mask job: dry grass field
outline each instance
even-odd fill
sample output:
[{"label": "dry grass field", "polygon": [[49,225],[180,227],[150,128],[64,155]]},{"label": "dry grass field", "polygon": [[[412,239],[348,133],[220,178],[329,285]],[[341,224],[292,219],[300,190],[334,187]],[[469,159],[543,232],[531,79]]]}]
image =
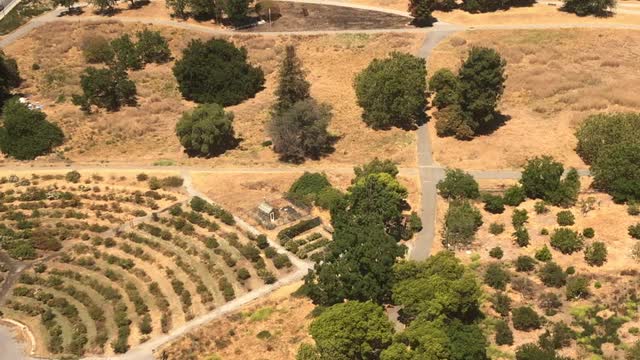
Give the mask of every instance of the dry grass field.
[{"label": "dry grass field", "polygon": [[[62,126],[68,141],[60,148],[63,152],[49,158],[66,158],[76,162],[128,162],[151,163],[159,159],[169,159],[179,163],[236,166],[266,165],[275,167],[280,164],[271,150],[261,145],[267,136],[265,126],[272,101],[278,63],[285,44],[296,43],[312,86],[312,95],[319,100],[331,104],[334,114],[329,131],[340,137],[333,154],[322,160],[307,165],[347,164],[360,163],[380,154],[406,165],[415,163],[415,135],[402,130],[376,131],[366,128],[361,119],[361,110],[356,104],[352,78],[375,57],[382,57],[392,51],[415,52],[424,35],[415,34],[344,35],[293,37],[238,36],[229,40],[247,48],[250,61],[262,67],[267,77],[266,88],[254,97],[239,105],[227,108],[235,113],[234,128],[242,141],[239,147],[218,158],[209,160],[188,158],[183,152],[174,133],[175,124],[184,111],[192,108],[195,104],[182,100],[171,70],[172,62],[162,65],[148,65],[145,69],[129,73],[138,87],[139,103],[138,107],[126,107],[115,113],[100,112],[87,117],[70,101],[72,94],[79,92],[79,75],[86,65],[80,49],[83,40],[88,36],[102,35],[113,38],[125,32],[132,33],[142,29],[144,25],[127,25],[111,21],[88,24],[56,23],[36,30],[27,37],[5,49],[6,53],[16,58],[25,81],[19,90],[36,103],[44,105],[48,118]],[[210,38],[208,35],[167,27],[155,28],[170,40],[170,46],[174,56],[179,57],[183,48],[194,38]],[[32,64],[39,64],[40,70],[33,70]]]},{"label": "dry grass field", "polygon": [[501,112],[511,118],[491,135],[481,136],[471,141],[459,141],[452,138],[440,138],[436,136],[434,126],[430,124],[435,160],[443,165],[471,169],[517,168],[524,164],[527,158],[544,154],[550,155],[570,166],[586,167],[574,151],[576,140],[573,134],[576,128],[586,116],[594,113],[620,111],[637,111],[640,107],[640,101],[634,94],[640,92],[640,74],[637,60],[640,43],[640,32],[630,30],[580,29],[560,30],[524,30],[467,32],[454,35],[436,48],[429,66],[430,75],[441,67],[455,68],[461,64],[469,49],[474,46],[489,46],[500,52],[507,62],[507,79],[505,92],[499,108]]},{"label": "dry grass field", "polygon": [[[589,180],[585,179],[578,204],[569,209],[575,216],[575,224],[569,227],[579,232],[588,227],[595,229],[595,238],[585,240],[585,245],[595,241],[605,242],[608,252],[607,262],[601,267],[587,265],[582,250],[568,256],[550,246],[550,235],[541,234],[542,229],[547,229],[551,235],[558,227],[556,214],[563,209],[548,205],[549,212],[537,215],[534,209],[535,200],[528,200],[516,208],[528,210],[529,221],[525,224],[530,236],[530,245],[521,249],[513,240],[511,218],[514,208],[508,206],[503,214],[491,214],[484,210],[481,203],[475,204],[483,215],[483,224],[477,233],[472,246],[468,249],[456,251],[456,255],[478,272],[478,279],[482,280],[487,265],[494,262],[504,264],[511,273],[511,279],[524,277],[532,281],[529,292],[520,291],[512,285],[508,286],[506,292],[512,299],[512,307],[532,305],[540,315],[545,311],[540,308],[538,298],[544,291],[558,294],[563,303],[556,315],[545,317],[552,322],[563,321],[579,332],[582,328],[576,324],[576,315],[590,307],[602,304],[612,312],[599,314],[605,318],[613,315],[626,317],[626,321],[617,332],[622,342],[629,344],[639,339],[632,328],[640,326],[640,318],[635,311],[627,312],[627,308],[635,302],[633,295],[640,285],[637,279],[640,263],[631,257],[631,249],[638,242],[627,233],[628,226],[638,224],[640,218],[628,215],[626,206],[613,203],[609,195],[588,191]],[[575,301],[566,301],[564,288],[558,289],[547,287],[541,282],[536,272],[516,272],[513,264],[517,257],[523,255],[534,257],[536,251],[545,245],[551,250],[552,260],[564,268],[573,267],[576,274],[588,277],[591,281],[590,297]],[[537,340],[543,329],[526,332],[513,329],[515,342],[513,346],[496,346],[493,342],[493,331],[487,331],[492,342],[492,353],[505,355],[493,357],[497,359],[510,359],[505,354],[513,354],[517,346]],[[437,224],[433,252],[443,250],[441,239],[444,219],[448,206],[446,201],[438,196]],[[570,346],[561,351],[565,355],[580,359],[595,359],[573,340]],[[481,190],[498,191],[512,185],[515,181],[480,181]],[[610,342],[602,346],[605,358],[622,359],[624,355],[621,347],[615,347]],[[488,231],[491,223],[505,224],[505,231],[495,236]],[[505,254],[499,261],[490,257],[488,252],[495,247],[501,247]],[[579,202],[594,198],[593,210],[583,212]],[[483,307],[486,314],[499,317],[487,300]],[[484,285],[486,301],[496,290]],[[598,336],[602,334],[603,330],[597,330]],[[538,262],[537,269],[543,266]]]},{"label": "dry grass field", "polygon": [[156,352],[159,357],[164,353],[168,360],[211,360],[215,359],[234,360],[254,359],[259,360],[284,360],[294,359],[299,345],[303,342],[312,342],[307,330],[311,320],[310,313],[315,306],[307,299],[294,297],[290,294],[302,284],[296,283],[280,289],[268,297],[246,307],[241,311],[228,315],[205,326],[167,345]]}]

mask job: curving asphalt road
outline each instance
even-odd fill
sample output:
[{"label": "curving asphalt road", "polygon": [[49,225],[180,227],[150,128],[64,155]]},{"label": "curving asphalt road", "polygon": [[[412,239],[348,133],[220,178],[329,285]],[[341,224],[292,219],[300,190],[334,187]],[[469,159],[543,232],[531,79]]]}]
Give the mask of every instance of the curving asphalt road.
[{"label": "curving asphalt road", "polygon": [[[303,35],[347,33],[418,32],[428,33],[426,39],[417,54],[428,61],[434,48],[442,41],[452,34],[459,31],[578,28],[640,29],[640,25],[623,24],[574,23],[552,24],[510,25],[485,25],[468,27],[437,22],[432,28],[424,29],[407,28],[399,29],[279,32],[244,33],[231,30],[219,29],[167,19],[141,18],[117,18],[118,22],[139,22],[176,27],[210,34],[257,35],[273,36],[284,35]],[[421,218],[425,226],[423,231],[419,233],[408,257],[415,260],[422,260],[429,256],[433,240],[435,236],[434,230],[436,217],[436,183],[444,176],[444,168],[434,162],[428,130],[425,124],[420,126],[417,132],[418,164],[417,168],[402,168],[401,173],[407,175],[419,175],[422,195],[421,200]],[[145,360],[153,360],[153,351],[160,346],[181,336],[191,330],[239,308],[254,300],[264,296],[282,286],[296,281],[303,277],[309,268],[310,264],[292,256],[296,270],[274,284],[262,287],[244,295],[202,316],[198,317],[165,335],[153,339],[132,349],[126,354],[107,358],[110,359]],[[169,167],[169,169],[180,171],[185,179],[185,187],[191,196],[197,195],[207,199],[205,195],[199,192],[191,185],[191,171],[218,173],[230,172],[247,173],[299,172],[307,170],[318,171],[326,170],[352,172],[352,167],[327,167],[226,168],[187,167]],[[34,19],[12,33],[0,39],[0,47],[5,47],[25,36],[34,29],[55,21],[87,22],[104,20],[104,17],[60,18],[62,9],[58,9]],[[130,166],[101,166],[94,164],[85,165],[29,167],[13,166],[3,168],[10,170],[88,170],[123,169],[152,170],[167,169],[162,167]],[[0,326],[0,352],[3,358],[10,353],[9,359],[29,359],[21,355],[22,347],[14,341],[7,329]],[[350,7],[366,10],[374,10],[408,17],[406,12],[331,0],[293,0],[291,1]],[[518,179],[521,175],[519,170],[489,170],[475,171],[469,172],[479,179]],[[250,231],[257,231],[238,218],[239,225]],[[588,170],[578,170],[582,176],[589,176]],[[89,357],[85,359],[106,359],[107,357]],[[278,244],[272,242],[272,245],[282,251]]]}]

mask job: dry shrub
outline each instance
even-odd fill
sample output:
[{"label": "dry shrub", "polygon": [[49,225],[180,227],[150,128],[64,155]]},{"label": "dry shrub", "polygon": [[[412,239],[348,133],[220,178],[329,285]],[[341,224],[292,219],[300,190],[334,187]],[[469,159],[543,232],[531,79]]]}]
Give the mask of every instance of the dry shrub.
[{"label": "dry shrub", "polygon": [[467,44],[467,40],[464,39],[459,37],[452,37],[450,41],[450,44],[455,47],[463,46],[463,45]]},{"label": "dry shrub", "polygon": [[620,62],[615,60],[605,60],[607,61],[603,61],[600,65],[602,67],[611,67],[616,68],[621,66]]}]

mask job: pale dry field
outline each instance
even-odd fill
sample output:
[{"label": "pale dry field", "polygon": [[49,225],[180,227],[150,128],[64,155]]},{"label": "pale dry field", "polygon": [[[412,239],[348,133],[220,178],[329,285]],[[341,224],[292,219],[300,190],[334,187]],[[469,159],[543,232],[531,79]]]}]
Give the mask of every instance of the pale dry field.
[{"label": "pale dry field", "polygon": [[492,134],[478,137],[470,141],[459,141],[452,138],[441,138],[436,136],[433,122],[429,124],[435,160],[442,165],[470,169],[519,168],[528,158],[540,155],[551,155],[568,166],[584,168],[584,164],[574,151],[576,143],[574,133],[578,125],[590,114],[621,111],[639,111],[640,101],[635,94],[640,93],[640,74],[636,49],[640,48],[640,32],[631,30],[583,29],[560,30],[525,30],[466,32],[456,34],[437,47],[429,65],[430,75],[441,67],[458,68],[472,46],[486,46],[498,50],[507,62],[507,79],[505,92],[499,106],[499,111],[512,118]]},{"label": "pale dry field", "polygon": [[[261,145],[268,136],[265,129],[276,83],[277,66],[285,44],[296,44],[312,87],[311,92],[315,98],[332,106],[334,115],[329,130],[340,138],[336,144],[334,153],[319,161],[308,161],[309,166],[359,163],[383,155],[405,165],[415,164],[415,133],[402,130],[376,131],[367,128],[361,118],[361,110],[356,103],[352,82],[355,74],[367,66],[373,58],[386,56],[391,51],[416,52],[425,35],[413,34],[348,35],[293,37],[238,36],[230,38],[237,46],[246,46],[251,62],[263,68],[267,79],[264,90],[245,102],[227,109],[235,113],[234,126],[238,137],[242,139],[240,146],[215,159],[189,159],[183,151],[175,135],[175,125],[183,111],[193,108],[194,104],[181,98],[171,70],[173,62],[161,65],[149,64],[144,70],[130,72],[130,77],[137,84],[139,99],[138,107],[125,107],[114,113],[98,112],[87,117],[71,101],[71,95],[79,92],[79,76],[86,65],[80,49],[83,39],[90,35],[103,35],[111,39],[125,33],[133,34],[145,27],[141,24],[124,24],[112,21],[89,24],[55,23],[34,31],[29,36],[5,49],[6,53],[16,58],[25,81],[19,90],[36,103],[44,105],[48,118],[62,126],[68,140],[59,149],[64,151],[43,160],[50,161],[66,158],[74,162],[151,163],[159,159],[169,159],[182,164],[241,166],[263,165],[276,166],[282,165],[270,148]],[[182,49],[194,38],[209,39],[210,35],[173,28],[151,26],[168,38],[174,57],[180,57]],[[32,70],[33,63],[40,64],[40,70]]]},{"label": "pale dry field", "polygon": [[[467,264],[479,264],[478,275],[481,282],[484,272],[484,266],[493,262],[500,262],[510,269],[511,278],[525,276],[534,282],[535,297],[530,299],[508,286],[507,292],[513,301],[512,307],[532,305],[540,315],[544,313],[538,306],[537,296],[543,292],[553,292],[559,294],[564,303],[558,314],[547,318],[554,322],[563,321],[569,325],[572,321],[571,310],[581,306],[600,304],[611,306],[618,303],[617,297],[627,289],[638,289],[637,276],[622,276],[622,272],[631,270],[640,271],[640,263],[631,257],[631,248],[639,241],[628,235],[627,227],[640,222],[640,218],[628,215],[626,206],[613,203],[609,195],[593,192],[588,189],[590,180],[582,178],[583,185],[579,201],[591,197],[595,198],[595,209],[584,214],[578,206],[568,209],[576,216],[575,225],[568,227],[579,232],[588,227],[595,229],[595,238],[585,240],[585,245],[595,241],[601,241],[606,244],[608,252],[608,261],[601,267],[589,266],[584,259],[584,253],[580,251],[570,255],[565,255],[550,246],[550,235],[541,235],[540,231],[544,228],[552,235],[555,228],[559,228],[555,214],[564,209],[548,206],[550,211],[544,214],[536,214],[534,210],[535,200],[528,200],[516,208],[526,209],[529,217],[526,227],[530,236],[530,246],[521,249],[514,241],[511,235],[514,231],[511,221],[514,207],[507,206],[503,214],[492,214],[485,211],[481,202],[474,203],[483,215],[483,225],[478,231],[471,247],[467,250],[457,250],[455,254]],[[517,273],[512,265],[518,256],[525,255],[534,257],[536,251],[546,245],[550,248],[554,261],[564,269],[573,265],[577,274],[587,276],[592,280],[589,290],[593,293],[590,298],[577,301],[565,301],[564,288],[556,289],[544,286],[535,272],[527,273]],[[513,329],[515,342],[513,346],[501,346],[497,348],[506,353],[514,353],[517,346],[534,341],[543,333],[544,329],[525,332]],[[433,245],[432,253],[443,250],[441,234],[448,203],[438,196],[436,235]],[[634,317],[620,329],[619,334],[623,343],[631,343],[637,340],[637,335],[630,334],[629,329],[640,325],[639,318]],[[514,181],[493,181],[480,181],[481,191],[497,192],[513,184]],[[581,358],[582,350],[573,342],[571,346],[562,351],[563,355]],[[489,225],[494,222],[505,224],[505,232],[495,236],[489,233]],[[504,250],[504,256],[499,260],[489,257],[489,250],[498,246]],[[623,354],[614,350],[612,346],[606,345],[602,347],[610,358],[622,358]],[[483,307],[486,314],[499,317],[486,301]],[[496,291],[486,285],[482,285],[488,296]],[[603,286],[598,289],[593,286],[597,280]]]},{"label": "pale dry field", "polygon": [[[168,360],[197,359],[205,359],[244,360],[248,359],[263,360],[285,360],[294,359],[299,345],[304,342],[313,343],[308,333],[308,327],[312,320],[310,314],[314,306],[308,299],[294,297],[290,295],[302,284],[299,282],[280,289],[269,296],[245,307],[240,311],[228,315],[204,326],[195,331],[188,334],[156,351],[158,358],[164,353]],[[267,339],[258,339],[257,334],[263,331],[268,331],[271,336]]]}]

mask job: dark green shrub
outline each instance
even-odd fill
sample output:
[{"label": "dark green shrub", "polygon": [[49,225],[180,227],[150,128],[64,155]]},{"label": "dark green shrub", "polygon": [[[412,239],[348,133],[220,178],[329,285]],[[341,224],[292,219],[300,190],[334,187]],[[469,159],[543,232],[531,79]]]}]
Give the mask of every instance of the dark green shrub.
[{"label": "dark green shrub", "polygon": [[539,276],[542,282],[547,286],[552,287],[559,288],[565,285],[567,277],[567,275],[562,269],[559,265],[552,261],[548,261],[540,268],[539,272]]},{"label": "dark green shrub", "polygon": [[136,176],[136,180],[140,182],[146,181],[150,178],[149,177],[148,175],[144,173],[141,173]]},{"label": "dark green shrub", "polygon": [[182,94],[186,99],[195,101],[199,103],[215,103],[224,106],[235,105],[253,96],[262,89],[265,80],[262,70],[247,63],[247,54],[244,48],[238,49],[232,43],[219,39],[213,39],[206,42],[194,40],[184,49],[182,58],[176,62],[173,68],[173,72],[178,82],[179,88]]},{"label": "dark green shrub", "polygon": [[319,193],[323,190],[332,187],[325,173],[312,173],[306,172],[298,178],[291,186],[287,194],[287,198],[295,202],[310,205],[317,200]]},{"label": "dark green shrub", "polygon": [[42,112],[38,110],[31,110],[24,104],[12,99],[6,102],[3,107],[3,116],[2,127],[0,127],[0,150],[5,154],[19,160],[31,160],[39,156],[44,155],[51,151],[55,147],[61,145],[64,139],[64,134],[58,126],[46,120],[46,115]]},{"label": "dark green shrub", "polygon": [[521,272],[528,272],[534,270],[535,268],[536,261],[532,258],[529,256],[522,255],[524,256],[519,256],[516,260],[515,264],[516,268],[516,271]]},{"label": "dark green shrub", "polygon": [[534,209],[537,215],[538,214],[543,214],[548,212],[549,210],[547,207],[545,202],[541,200],[540,201],[536,201],[536,202],[534,205]]},{"label": "dark green shrub", "polygon": [[545,311],[545,315],[550,316],[557,314],[558,310],[562,305],[562,301],[558,295],[554,293],[548,292],[549,293],[544,293],[540,296],[539,301],[539,306]]},{"label": "dark green shrub", "polygon": [[634,225],[632,225],[628,227],[628,233],[632,238],[636,239],[640,239],[640,223]]},{"label": "dark green shrub", "polygon": [[65,180],[72,183],[77,183],[80,181],[81,175],[78,171],[69,171],[65,176]]},{"label": "dark green shrub", "polygon": [[640,205],[638,205],[638,203],[634,201],[629,201],[627,209],[627,213],[632,216],[636,216],[640,214]]},{"label": "dark green shrub", "polygon": [[409,222],[409,229],[413,232],[417,232],[421,231],[423,227],[421,218],[420,218],[416,212],[412,212],[410,215]]},{"label": "dark green shrub", "polygon": [[411,128],[425,117],[426,99],[426,69],[425,60],[409,54],[394,52],[387,59],[375,59],[361,72],[356,76],[354,84],[358,105],[363,108],[363,119],[367,125],[376,128],[388,128],[394,126],[406,128]]},{"label": "dark green shrub", "polygon": [[584,16],[593,15],[602,17],[607,16],[612,13],[616,6],[616,0],[563,0],[564,4],[561,9],[564,11],[574,13],[579,16]]},{"label": "dark green shrub", "polygon": [[589,279],[583,276],[574,276],[567,279],[566,290],[566,294],[567,300],[574,300],[588,297],[590,294],[589,289]]},{"label": "dark green shrub", "polygon": [[574,331],[568,326],[563,322],[554,323],[552,329],[547,329],[544,334],[541,335],[538,342],[542,348],[547,349],[559,349],[570,346],[571,342],[576,336]]},{"label": "dark green shrub", "polygon": [[548,229],[544,228],[543,227],[540,231],[540,235],[546,236],[550,234],[549,233]]},{"label": "dark green shrub", "polygon": [[602,149],[610,145],[622,143],[638,143],[640,136],[640,114],[634,113],[614,113],[610,114],[604,113],[589,116],[580,126],[576,132],[576,137],[578,140],[576,151],[587,164],[593,163],[598,157]]},{"label": "dark green shrub", "polygon": [[595,236],[595,232],[593,228],[589,227],[587,228],[585,228],[582,233],[583,237],[590,239],[594,237]]},{"label": "dark green shrub", "polygon": [[18,87],[22,80],[21,81],[19,70],[15,59],[6,56],[2,50],[0,50],[0,97],[8,97],[12,89]]},{"label": "dark green shrub", "polygon": [[557,213],[557,223],[561,226],[567,226],[574,225],[575,221],[575,217],[570,211],[566,210]]},{"label": "dark green shrub", "polygon": [[524,224],[528,222],[528,215],[527,210],[523,209],[515,209],[512,215],[512,224],[515,229],[522,227]]},{"label": "dark green shrub", "polygon": [[443,244],[448,247],[464,247],[470,245],[474,238],[476,231],[482,224],[482,215],[476,208],[467,201],[453,201],[450,205],[445,216],[445,224],[443,240]]},{"label": "dark green shrub", "polygon": [[531,307],[527,306],[517,308],[513,309],[512,314],[512,320],[514,328],[521,331],[529,331],[540,328],[542,324],[542,320],[538,314]]},{"label": "dark green shrub", "polygon": [[526,247],[529,245],[530,237],[528,231],[525,227],[518,227],[514,233],[511,235],[513,236],[515,241],[518,246],[522,247]]},{"label": "dark green shrub", "polygon": [[475,199],[480,196],[478,183],[473,177],[473,176],[459,169],[447,169],[446,174],[444,179],[438,182],[437,188],[441,196],[446,199]]},{"label": "dark green shrub", "polygon": [[509,283],[510,277],[509,273],[498,263],[491,263],[487,268],[485,272],[484,278],[484,282],[488,285],[496,289],[501,290],[505,290],[508,283]]},{"label": "dark green shrub", "polygon": [[140,55],[135,45],[128,34],[125,34],[111,41],[111,46],[115,55],[114,60],[116,66],[123,70],[140,70],[143,65]]},{"label": "dark green shrub", "polygon": [[516,355],[516,360],[568,360],[567,358],[557,355],[553,349],[542,349],[539,345],[532,343],[521,346],[517,348]]},{"label": "dark green shrub", "polygon": [[493,258],[500,259],[502,258],[504,254],[503,250],[499,247],[495,247],[490,250],[489,255]]},{"label": "dark green shrub", "polygon": [[543,247],[535,252],[535,258],[539,261],[546,262],[551,260],[552,259],[552,255],[549,248],[545,244]]},{"label": "dark green shrub", "polygon": [[513,345],[513,334],[508,324],[503,320],[498,320],[495,325],[495,341],[497,345]]},{"label": "dark green shrub", "polygon": [[594,180],[593,184],[596,189],[602,190],[610,194],[616,202],[632,201],[640,199],[640,169],[636,166],[640,161],[640,143],[621,143],[607,146],[600,150],[599,155],[590,168]]},{"label": "dark green shrub", "polygon": [[526,195],[522,186],[517,185],[513,185],[506,190],[503,196],[505,204],[511,206],[518,206],[525,201]]},{"label": "dark green shrub", "polygon": [[566,271],[565,271],[567,275],[571,275],[575,274],[575,268],[574,266],[570,266],[568,267],[567,267]]},{"label": "dark green shrub", "polygon": [[82,42],[81,48],[86,62],[91,64],[104,63],[110,63],[113,61],[115,54],[109,40],[101,36],[92,36],[88,37],[85,37]]},{"label": "dark green shrub", "polygon": [[272,259],[273,261],[274,266],[278,269],[280,269],[284,267],[289,267],[292,265],[291,262],[286,254],[278,254]]},{"label": "dark green shrub", "polygon": [[505,228],[504,224],[493,222],[495,223],[491,223],[489,227],[489,232],[494,235],[497,235],[503,233]]},{"label": "dark green shrub", "polygon": [[160,64],[168,62],[172,56],[166,39],[157,31],[152,31],[148,29],[144,29],[143,31],[137,33],[138,40],[136,44],[136,50],[142,62],[146,64],[149,63],[156,63]]},{"label": "dark green shrub", "polygon": [[308,220],[303,220],[289,227],[282,230],[278,233],[277,238],[281,241],[285,239],[287,240],[292,239],[306,231],[307,231],[321,225],[322,221],[319,217]]},{"label": "dark green shrub", "polygon": [[501,292],[497,292],[495,296],[491,298],[492,305],[494,310],[503,317],[507,317],[511,309],[511,300],[509,296]]},{"label": "dark green shrub", "polygon": [[436,10],[436,1],[432,0],[409,0],[409,11],[413,19],[412,24],[421,27],[428,26],[432,25],[435,20],[432,15],[432,11]]},{"label": "dark green shrub", "polygon": [[583,240],[582,236],[575,231],[567,228],[560,228],[555,230],[551,237],[551,246],[560,251],[564,254],[571,254],[575,252],[580,251],[583,247]]},{"label": "dark green shrub", "polygon": [[594,266],[601,266],[607,261],[607,257],[608,253],[605,243],[596,241],[588,245],[585,249],[585,260],[589,265]]},{"label": "dark green shrub", "polygon": [[111,111],[118,111],[123,105],[130,106],[135,106],[137,102],[136,97],[137,91],[135,83],[129,79],[127,73],[121,70],[108,68],[100,69],[89,67],[84,70],[80,77],[80,84],[84,95],[73,95],[73,103],[79,106],[85,112],[90,113],[92,105]]},{"label": "dark green shrub", "polygon": [[224,111],[222,107],[216,104],[205,104],[197,106],[194,110],[185,112],[176,125],[176,133],[182,146],[184,147],[187,153],[193,156],[213,156],[218,155],[235,146],[237,142],[235,138],[235,133],[233,127],[233,113]]},{"label": "dark green shrub", "polygon": [[460,85],[457,77],[451,70],[443,68],[435,72],[429,81],[429,91],[437,93],[436,94],[432,101],[433,105],[440,110],[452,105],[458,104],[459,100],[459,87]]},{"label": "dark green shrub", "polygon": [[500,196],[489,194],[484,194],[483,197],[484,204],[484,209],[488,212],[495,214],[499,214],[503,213],[505,209],[504,204],[503,198]]},{"label": "dark green shrub", "polygon": [[525,166],[520,181],[527,196],[533,199],[545,199],[551,193],[558,189],[564,169],[562,164],[553,160],[551,156],[543,156],[530,159]]},{"label": "dark green shrub", "polygon": [[239,268],[237,272],[237,276],[240,281],[243,281],[249,279],[251,276],[250,272],[245,268]]}]

